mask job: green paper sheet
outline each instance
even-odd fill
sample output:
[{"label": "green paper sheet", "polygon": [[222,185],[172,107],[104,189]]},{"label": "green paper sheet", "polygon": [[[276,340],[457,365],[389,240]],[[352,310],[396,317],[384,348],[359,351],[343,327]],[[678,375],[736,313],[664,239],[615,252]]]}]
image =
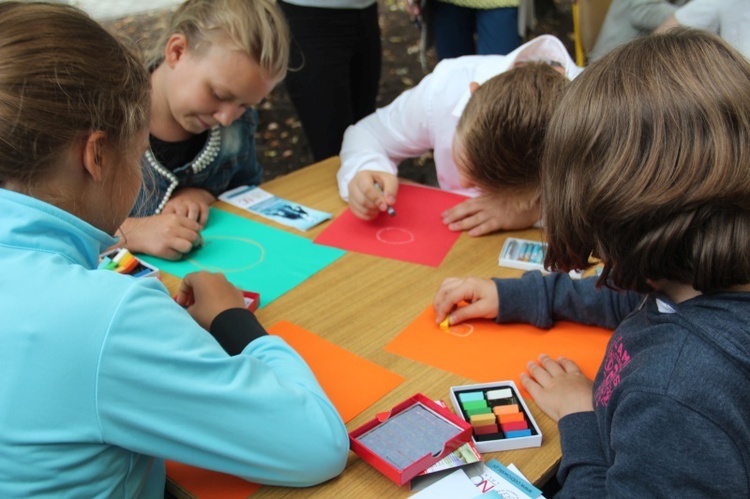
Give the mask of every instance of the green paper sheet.
[{"label": "green paper sheet", "polygon": [[207,228],[202,233],[204,246],[186,255],[179,261],[171,261],[144,255],[137,256],[165,272],[181,277],[189,273],[202,270],[224,273],[234,285],[244,290],[260,293],[261,306],[268,304],[342,256],[346,252],[335,248],[315,244],[310,240],[211,207]]}]

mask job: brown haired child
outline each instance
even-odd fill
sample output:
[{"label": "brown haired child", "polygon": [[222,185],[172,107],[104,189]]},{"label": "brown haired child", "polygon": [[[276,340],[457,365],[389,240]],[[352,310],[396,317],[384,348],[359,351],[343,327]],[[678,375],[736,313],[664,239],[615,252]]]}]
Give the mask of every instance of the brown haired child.
[{"label": "brown haired child", "polygon": [[508,212],[519,214],[515,224],[506,224],[505,229],[524,228],[538,221],[539,217],[540,177],[540,165],[544,134],[559,99],[569,83],[557,69],[548,63],[535,62],[522,65],[492,78],[480,86],[474,87],[472,95],[459,119],[453,141],[453,159],[464,184],[479,188],[486,195],[493,195],[507,207]]},{"label": "brown haired child", "polygon": [[557,477],[563,488],[558,497],[748,497],[750,493],[750,401],[743,395],[750,390],[750,258],[747,251],[750,227],[750,63],[717,36],[694,30],[677,30],[627,43],[590,66],[570,87],[550,123],[542,163],[542,202],[549,248],[544,263],[562,271],[588,268],[591,255],[604,262],[602,277],[573,282],[564,272],[545,276],[533,271],[516,280],[446,279],[433,302],[440,321],[463,299],[472,303],[450,313],[451,324],[478,316],[549,327],[554,320],[570,320],[615,328],[595,381],[587,380],[572,360],[541,355],[520,379],[542,411],[558,422],[563,456]]},{"label": "brown haired child", "polygon": [[[341,167],[337,175],[340,194],[348,202],[353,213],[363,219],[372,219],[396,201],[398,186],[398,163],[409,157],[417,157],[433,149],[438,186],[445,189],[473,197],[446,211],[442,218],[451,230],[465,230],[475,237],[497,230],[529,227],[538,220],[538,189],[537,176],[541,138],[554,106],[567,83],[566,78],[574,78],[580,71],[559,39],[544,34],[505,56],[469,56],[443,61],[415,87],[405,92],[390,104],[347,129],[341,151]],[[461,132],[461,136],[479,139],[471,141],[470,150],[455,156],[454,137],[460,117],[471,100],[479,118],[465,128],[479,125],[480,133]],[[517,167],[520,162],[527,162],[529,182],[519,189]],[[558,69],[563,74],[539,69],[518,70],[531,62],[545,63]],[[483,119],[493,120],[500,128],[480,125]],[[470,90],[486,86],[486,90],[473,97]],[[482,163],[457,165],[475,158]],[[517,178],[505,184],[506,172]],[[382,188],[383,194],[375,187],[376,182]],[[507,114],[492,117],[493,112]],[[480,154],[479,148],[490,152]]]}]

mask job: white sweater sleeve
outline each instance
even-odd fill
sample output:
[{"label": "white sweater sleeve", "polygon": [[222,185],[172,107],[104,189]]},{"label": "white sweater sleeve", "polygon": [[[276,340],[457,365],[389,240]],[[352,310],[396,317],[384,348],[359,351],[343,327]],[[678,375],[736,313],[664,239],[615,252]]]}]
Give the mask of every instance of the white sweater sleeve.
[{"label": "white sweater sleeve", "polygon": [[432,115],[432,104],[438,71],[428,75],[415,87],[404,92],[389,105],[379,109],[348,128],[345,133],[340,154],[341,164],[337,177],[340,194],[344,200],[348,200],[348,184],[359,171],[370,170],[398,174],[398,164],[406,158],[417,157],[432,149],[434,145],[431,131]]}]

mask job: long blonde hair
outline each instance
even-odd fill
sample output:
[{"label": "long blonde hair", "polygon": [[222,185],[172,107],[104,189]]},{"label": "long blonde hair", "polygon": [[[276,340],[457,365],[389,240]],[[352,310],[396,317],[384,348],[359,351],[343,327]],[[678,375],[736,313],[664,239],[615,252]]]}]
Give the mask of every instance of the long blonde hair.
[{"label": "long blonde hair", "polygon": [[170,37],[175,34],[181,34],[186,37],[190,48],[198,51],[205,50],[213,43],[226,40],[246,54],[264,70],[269,78],[277,82],[282,80],[287,73],[289,54],[289,30],[283,14],[273,0],[188,0],[179,6],[172,18],[169,26],[149,56],[149,67],[155,67],[163,60],[165,47]]}]

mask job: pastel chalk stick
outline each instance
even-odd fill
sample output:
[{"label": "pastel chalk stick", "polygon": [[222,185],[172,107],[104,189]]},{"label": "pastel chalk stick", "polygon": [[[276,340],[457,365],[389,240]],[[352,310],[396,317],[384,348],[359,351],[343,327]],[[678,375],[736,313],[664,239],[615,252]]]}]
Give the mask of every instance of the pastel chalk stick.
[{"label": "pastel chalk stick", "polygon": [[463,392],[458,394],[458,397],[462,404],[466,402],[476,401],[481,400],[485,400],[483,392],[479,391],[474,391],[472,392]]},{"label": "pastel chalk stick", "polygon": [[465,410],[466,414],[470,416],[480,414],[491,414],[492,412],[490,408],[488,407],[476,407],[478,408],[466,409]]},{"label": "pastel chalk stick", "polygon": [[531,436],[532,434],[530,429],[525,429],[527,430],[521,430],[505,432],[506,439],[507,438],[514,438]]},{"label": "pastel chalk stick", "polygon": [[524,421],[525,419],[524,414],[519,412],[520,413],[506,414],[505,414],[498,416],[500,423],[505,423],[517,421]]},{"label": "pastel chalk stick", "polygon": [[487,408],[488,406],[486,401],[484,400],[475,400],[477,401],[472,401],[464,402],[461,404],[464,409],[467,410],[479,408]]},{"label": "pastel chalk stick", "polygon": [[492,424],[490,425],[479,426],[473,428],[475,435],[482,435],[489,434],[498,433],[498,428],[496,424]]},{"label": "pastel chalk stick", "polygon": [[494,414],[478,414],[476,415],[470,416],[469,421],[471,425],[475,427],[480,426],[491,424],[496,422],[496,418],[495,418]]},{"label": "pastel chalk stick", "polygon": [[510,431],[524,430],[529,428],[526,421],[517,421],[515,422],[503,423],[500,425],[502,430],[506,433]]},{"label": "pastel chalk stick", "polygon": [[503,388],[501,389],[489,390],[486,394],[488,400],[494,400],[511,398],[513,395],[511,388]]},{"label": "pastel chalk stick", "polygon": [[493,407],[493,413],[497,415],[508,414],[512,414],[520,412],[517,404],[510,404],[508,405],[501,405]]}]

